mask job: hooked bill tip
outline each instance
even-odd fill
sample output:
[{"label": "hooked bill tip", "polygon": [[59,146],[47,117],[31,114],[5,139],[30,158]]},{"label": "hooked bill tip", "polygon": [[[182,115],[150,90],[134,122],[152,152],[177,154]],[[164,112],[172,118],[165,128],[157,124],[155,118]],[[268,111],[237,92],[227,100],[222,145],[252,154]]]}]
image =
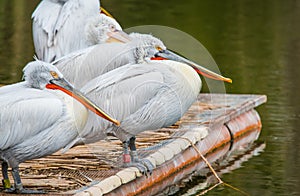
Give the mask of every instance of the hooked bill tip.
[{"label": "hooked bill tip", "polygon": [[117,120],[114,121],[115,125],[120,126],[120,122]]},{"label": "hooked bill tip", "polygon": [[230,78],[226,78],[226,80],[225,81],[232,84],[232,79]]}]

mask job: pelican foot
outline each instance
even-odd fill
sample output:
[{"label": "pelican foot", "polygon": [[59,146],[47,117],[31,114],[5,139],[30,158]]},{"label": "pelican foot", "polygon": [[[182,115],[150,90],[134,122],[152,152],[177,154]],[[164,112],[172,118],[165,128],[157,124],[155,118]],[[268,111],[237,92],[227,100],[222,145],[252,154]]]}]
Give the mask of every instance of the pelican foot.
[{"label": "pelican foot", "polygon": [[[123,166],[126,167],[130,167],[132,166],[138,168],[139,170],[142,174],[147,176],[152,174],[152,172],[155,168],[154,166],[149,160],[145,159],[140,159],[136,150],[135,139],[137,138],[133,137],[132,137],[128,140],[123,142]],[[130,149],[130,154],[128,151],[128,146]]]},{"label": "pelican foot", "polygon": [[6,189],[12,188],[11,187],[10,180],[7,178],[8,179],[3,179],[2,182],[4,191]]},{"label": "pelican foot", "polygon": [[5,194],[6,193],[13,194],[46,194],[46,192],[41,190],[37,190],[23,189],[25,188],[21,189],[9,188],[8,189],[4,189]]},{"label": "pelican foot", "polygon": [[123,162],[123,167],[125,168],[130,167],[134,167],[138,168],[138,169],[142,174],[146,176],[150,176],[151,175],[154,168],[154,166],[149,160],[145,159],[139,159],[139,160],[135,162],[131,162],[127,163]]},{"label": "pelican foot", "polygon": [[153,164],[147,159],[138,159],[140,160],[131,163],[131,166],[137,167],[142,174],[146,176],[150,176],[155,168]]}]

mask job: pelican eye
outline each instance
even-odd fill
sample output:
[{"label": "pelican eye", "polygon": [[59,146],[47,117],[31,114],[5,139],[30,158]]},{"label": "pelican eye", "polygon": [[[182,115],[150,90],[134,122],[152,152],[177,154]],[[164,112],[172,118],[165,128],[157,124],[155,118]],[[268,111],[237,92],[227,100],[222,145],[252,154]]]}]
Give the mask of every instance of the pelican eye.
[{"label": "pelican eye", "polygon": [[116,29],[115,25],[111,24],[110,23],[109,28],[111,31],[115,31]]},{"label": "pelican eye", "polygon": [[52,71],[50,71],[51,76],[56,79],[60,78],[59,77],[57,73],[58,72]]},{"label": "pelican eye", "polygon": [[164,49],[160,48],[162,47],[156,46],[156,48],[158,51],[162,51]]}]

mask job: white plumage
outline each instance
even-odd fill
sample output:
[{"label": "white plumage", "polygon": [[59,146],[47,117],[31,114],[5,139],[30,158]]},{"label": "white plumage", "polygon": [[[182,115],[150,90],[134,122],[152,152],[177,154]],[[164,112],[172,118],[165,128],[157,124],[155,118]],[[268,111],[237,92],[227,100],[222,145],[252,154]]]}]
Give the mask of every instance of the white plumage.
[{"label": "white plumage", "polygon": [[[76,87],[82,88],[86,95],[97,103],[101,100],[101,106],[105,108],[108,112],[122,122],[120,127],[114,126],[98,119],[89,118],[86,126],[80,137],[73,141],[74,144],[91,143],[105,138],[107,134],[111,133],[120,139],[124,145],[124,162],[128,162],[128,146],[131,150],[131,161],[144,171],[148,169],[151,170],[151,164],[139,161],[136,154],[135,139],[135,135],[146,130],[154,130],[171,125],[181,118],[186,111],[195,100],[201,88],[201,81],[197,73],[205,73],[217,79],[228,81],[228,79],[214,73],[166,49],[165,45],[158,39],[150,35],[132,34],[132,40],[125,44],[102,44],[90,47],[83,50],[68,55],[54,62],[54,63]],[[176,61],[168,61],[150,60],[156,57],[161,57]],[[82,83],[78,83],[82,78],[86,79]]]},{"label": "white plumage", "polygon": [[[181,118],[182,116],[196,99],[201,89],[201,82],[200,78],[194,69],[185,64],[173,61],[166,61],[152,61],[147,63],[132,65],[127,65],[116,69],[98,77],[86,84],[81,90],[92,100],[103,107],[113,116],[121,122],[121,127],[113,127],[109,124],[93,117],[89,118],[87,125],[81,135],[85,143],[90,143],[102,139],[102,133],[112,132],[117,129],[121,128],[126,131],[126,138],[119,137],[123,142],[145,130],[154,130],[171,125]],[[100,137],[96,137],[99,132]]]},{"label": "white plumage", "polygon": [[87,48],[79,51],[74,52],[54,61],[53,64],[58,67],[67,79],[78,88],[80,88],[92,79],[100,75],[119,67],[130,63],[131,64],[141,63],[146,61],[150,61],[150,58],[160,51],[156,48],[166,49],[165,45],[158,39],[150,35],[142,34],[130,34],[131,41],[124,43],[112,43],[100,44],[93,46]]},{"label": "white plumage", "polygon": [[[4,179],[4,187],[9,191],[21,193],[37,193],[34,191],[25,190],[22,185],[18,170],[18,165],[24,161],[41,157],[51,154],[66,146],[76,138],[86,123],[88,116],[87,110],[83,105],[92,107],[98,112],[102,114],[103,112],[89,101],[83,97],[83,95],[75,90],[63,77],[56,67],[50,64],[39,61],[35,61],[28,64],[24,69],[24,73],[25,81],[0,88],[0,162],[2,162],[2,171]],[[7,173],[8,166],[12,167],[12,172],[15,184],[14,189],[10,189],[10,185]],[[74,94],[59,91],[65,89]],[[79,101],[73,99],[71,95]]]},{"label": "white plumage", "polygon": [[[196,71],[192,68],[185,64],[173,61],[150,61],[152,62],[133,65],[129,64],[113,70],[102,75],[88,82],[81,90],[92,100],[103,108],[122,123],[119,127],[105,121],[90,116],[84,129],[74,141],[75,145],[91,143],[104,139],[110,133],[118,138],[123,142],[124,154],[124,164],[133,165],[138,167],[143,172],[152,171],[153,165],[145,160],[138,158],[135,145],[135,136],[140,133],[147,130],[154,130],[172,125],[181,118],[191,105],[196,99],[201,88],[201,81]],[[131,150],[129,155],[128,146]]]},{"label": "white plumage", "polygon": [[56,59],[77,50],[85,48],[89,46],[108,41],[109,37],[109,33],[113,33],[122,30],[119,24],[112,18],[100,13],[100,5],[99,0],[42,0],[32,15],[33,25],[33,37],[36,55],[42,60],[47,62],[51,62]]},{"label": "white plumage", "polygon": [[[64,149],[83,143],[91,143],[105,138],[107,134],[112,134],[119,138],[123,143],[124,147],[124,163],[130,162],[129,158],[128,147],[131,149],[131,161],[139,167],[142,171],[151,170],[151,164],[138,160],[136,152],[135,141],[135,135],[146,130],[154,130],[171,125],[181,118],[186,111],[195,100],[201,88],[201,81],[197,73],[205,74],[213,78],[226,81],[230,80],[212,72],[168,50],[164,44],[158,39],[150,35],[132,33],[129,38],[127,36],[124,43],[99,44],[70,53],[61,58],[55,60],[53,64],[58,67],[69,81],[77,87],[82,89],[87,95],[90,98],[100,105],[117,119],[121,121],[121,126],[117,127],[105,121],[90,116],[83,132],[69,145]],[[102,40],[108,40],[109,38],[91,33],[84,37],[95,38]],[[151,59],[157,57],[161,57],[175,61],[153,61]]]}]

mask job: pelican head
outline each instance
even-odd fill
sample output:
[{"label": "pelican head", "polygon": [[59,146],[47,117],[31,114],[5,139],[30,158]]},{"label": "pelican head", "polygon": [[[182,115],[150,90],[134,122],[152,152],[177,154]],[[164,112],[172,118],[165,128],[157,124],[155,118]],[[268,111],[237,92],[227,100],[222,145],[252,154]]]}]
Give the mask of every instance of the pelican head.
[{"label": "pelican head", "polygon": [[213,79],[227,82],[232,83],[232,79],[224,77],[201,66],[175,53],[168,49],[167,48],[161,40],[149,34],[132,33],[131,32],[130,37],[131,42],[136,43],[132,45],[133,54],[135,63],[142,63],[149,60],[160,60],[164,59],[171,60],[183,63],[188,65],[194,68],[197,73],[209,78]]},{"label": "pelican head", "polygon": [[30,62],[24,67],[23,71],[24,75],[23,77],[27,83],[30,87],[40,89],[42,90],[46,88],[46,85],[50,83],[50,81],[55,80],[53,79],[63,78],[63,76],[56,67],[48,63],[41,61],[37,60],[35,61]]},{"label": "pelican head", "polygon": [[134,44],[134,55],[136,63],[141,63],[146,60],[146,61],[153,57],[162,50],[166,50],[166,47],[163,42],[159,39],[149,34],[132,33],[129,35],[131,38],[132,42],[136,42],[136,44]]},{"label": "pelican head", "polygon": [[87,37],[86,37],[88,44],[88,45],[92,45],[105,43],[114,42],[128,42],[130,38],[127,34],[123,32],[121,27],[117,21],[113,18],[110,17],[103,14],[100,14],[96,17],[94,17],[88,20],[86,27],[85,25],[85,30]]},{"label": "pelican head", "polygon": [[24,78],[27,83],[31,88],[35,88],[43,90],[44,89],[55,90],[59,90],[74,98],[75,99],[85,106],[85,107],[101,117],[117,125],[120,125],[120,122],[114,119],[107,114],[101,109],[88,99],[80,92],[73,87],[67,80],[65,80],[63,76],[56,67],[51,64],[37,60],[27,64],[23,70],[24,74]]},{"label": "pelican head", "polygon": [[227,82],[232,83],[232,79],[224,77],[205,68],[167,49],[167,48],[161,40],[149,34],[132,33],[128,35],[130,36],[130,40],[133,44],[131,50],[132,48],[135,63],[139,64],[145,62],[149,60],[159,60],[166,59],[175,61],[187,64],[194,68],[197,73],[212,79],[223,81]]}]

